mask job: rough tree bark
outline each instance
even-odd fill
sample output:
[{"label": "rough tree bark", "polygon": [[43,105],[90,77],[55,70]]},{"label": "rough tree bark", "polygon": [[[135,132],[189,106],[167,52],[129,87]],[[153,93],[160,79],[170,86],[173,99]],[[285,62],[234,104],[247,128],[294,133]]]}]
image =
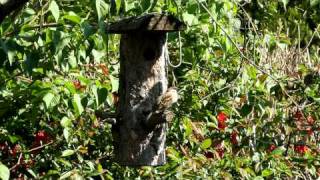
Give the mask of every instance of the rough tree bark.
[{"label": "rough tree bark", "polygon": [[166,70],[166,55],[167,51],[166,40],[166,32],[181,30],[184,24],[171,16],[152,14],[148,15],[126,19],[110,25],[107,31],[113,33],[122,33],[120,45],[120,71],[119,104],[117,108],[117,120],[112,130],[113,134],[114,142],[115,161],[122,165],[137,166],[151,165],[152,166],[164,164],[166,162],[165,149],[167,122],[172,116],[170,112],[166,109],[168,105],[160,104],[169,97],[169,103],[176,100],[170,99],[170,92],[175,92],[177,91],[168,89],[168,84]]},{"label": "rough tree bark", "polygon": [[121,39],[121,57],[120,84],[119,93],[120,97],[119,112],[120,118],[117,125],[114,129],[114,138],[115,158],[118,163],[125,165],[160,165],[165,163],[164,144],[165,146],[166,116],[160,117],[162,123],[156,124],[153,128],[148,123],[148,118],[151,113],[155,111],[156,104],[159,97],[166,92],[168,84],[165,69],[165,61],[164,57],[165,47],[165,34],[146,33],[137,33],[124,34]]},{"label": "rough tree bark", "polygon": [[29,1],[27,0],[0,0],[0,25],[3,22],[4,18],[14,11],[20,8],[27,2]]}]

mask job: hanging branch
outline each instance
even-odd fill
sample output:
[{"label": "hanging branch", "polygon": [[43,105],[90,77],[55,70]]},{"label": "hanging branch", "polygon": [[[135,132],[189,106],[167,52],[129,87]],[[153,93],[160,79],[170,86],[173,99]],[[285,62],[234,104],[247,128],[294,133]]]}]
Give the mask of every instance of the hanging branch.
[{"label": "hanging branch", "polygon": [[27,0],[5,0],[0,2],[0,24],[2,23],[6,16],[7,16],[13,12],[14,11],[20,8],[26,3],[29,1]]}]

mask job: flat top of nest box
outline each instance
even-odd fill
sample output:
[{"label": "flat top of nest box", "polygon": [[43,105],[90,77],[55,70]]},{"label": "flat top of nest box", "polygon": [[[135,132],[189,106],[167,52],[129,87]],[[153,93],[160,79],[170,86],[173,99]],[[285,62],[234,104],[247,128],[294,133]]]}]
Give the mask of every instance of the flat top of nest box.
[{"label": "flat top of nest box", "polygon": [[153,14],[148,14],[141,16],[136,17],[132,17],[120,20],[116,22],[111,23],[107,25],[107,30],[105,30],[109,33],[119,34],[123,34],[133,32],[143,31],[158,32],[165,32],[180,31],[185,29],[186,25],[172,15],[166,15],[162,14],[152,13]]}]

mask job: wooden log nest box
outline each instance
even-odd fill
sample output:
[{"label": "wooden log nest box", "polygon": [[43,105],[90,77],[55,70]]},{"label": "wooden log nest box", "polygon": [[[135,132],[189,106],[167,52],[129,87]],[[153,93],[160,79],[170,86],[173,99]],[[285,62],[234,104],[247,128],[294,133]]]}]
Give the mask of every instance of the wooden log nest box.
[{"label": "wooden log nest box", "polygon": [[172,113],[167,109],[178,99],[177,91],[173,88],[168,88],[166,55],[167,51],[166,38],[166,33],[170,32],[184,30],[185,24],[171,15],[155,14],[147,14],[145,15],[121,20],[107,25],[107,33],[121,34],[120,47],[120,56],[119,101],[116,115],[117,119],[112,129],[114,145],[115,161],[122,165],[135,166],[142,166],[149,165],[154,166],[166,163],[165,146],[167,122],[172,117]]}]

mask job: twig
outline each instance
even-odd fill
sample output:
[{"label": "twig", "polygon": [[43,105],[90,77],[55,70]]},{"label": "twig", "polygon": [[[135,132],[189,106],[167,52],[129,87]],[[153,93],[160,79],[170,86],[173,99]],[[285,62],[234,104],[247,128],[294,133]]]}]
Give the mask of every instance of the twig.
[{"label": "twig", "polygon": [[247,17],[250,23],[251,24],[256,35],[258,35],[257,29],[253,21],[252,20],[252,19],[245,9],[244,10],[243,5],[240,4],[234,0],[232,1],[236,4],[238,4],[238,5],[242,10]]},{"label": "twig", "polygon": [[14,169],[21,164],[22,154],[21,152],[18,159],[18,160],[16,164],[10,168],[10,171]]},{"label": "twig", "polygon": [[318,33],[318,29],[320,28],[320,24],[319,24],[316,29],[313,33],[307,45],[306,46],[300,53],[303,53],[308,49],[312,42],[316,33]]},{"label": "twig", "polygon": [[34,81],[30,79],[22,76],[17,76],[17,78],[22,80],[23,81],[30,83],[31,83]]},{"label": "twig", "polygon": [[291,140],[292,132],[290,132],[289,135],[287,144],[285,154],[283,155],[287,156],[288,154],[289,147],[291,143]]},{"label": "twig", "polygon": [[[45,28],[52,27],[58,27],[63,26],[63,24],[53,23],[50,23],[46,24],[40,25],[42,24],[38,25],[36,25],[28,27],[28,28],[33,29]],[[19,32],[19,29],[16,29],[12,31],[5,34],[3,35],[6,37],[7,37]]]},{"label": "twig", "polygon": [[26,152],[30,153],[37,150],[41,149],[52,144],[53,142],[54,141],[50,141],[49,143],[41,145],[42,146],[38,146],[32,149],[31,149],[28,151]]},{"label": "twig", "polygon": [[232,87],[233,83],[231,83],[227,85],[222,88],[215,91],[202,98],[200,101],[202,101],[212,96],[213,95],[218,93],[230,87]]}]

